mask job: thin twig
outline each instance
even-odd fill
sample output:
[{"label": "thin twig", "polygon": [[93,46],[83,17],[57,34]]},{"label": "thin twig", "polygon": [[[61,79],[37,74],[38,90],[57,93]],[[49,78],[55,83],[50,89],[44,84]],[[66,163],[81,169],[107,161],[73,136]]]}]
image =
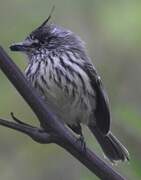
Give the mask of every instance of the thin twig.
[{"label": "thin twig", "polygon": [[55,140],[55,135],[51,134],[49,134],[42,129],[40,128],[30,126],[32,125],[25,124],[27,125],[15,123],[7,120],[1,119],[0,120],[0,125],[7,127],[11,129],[13,129],[17,131],[21,132],[29,136],[35,141],[39,143],[44,144],[53,143]]},{"label": "thin twig", "polygon": [[[90,170],[97,175],[100,179],[109,180],[123,180],[126,178],[124,178],[107,164],[102,160],[94,153],[86,147],[86,150],[83,154],[82,151],[81,142],[77,141],[76,137],[67,129],[55,115],[44,102],[42,98],[40,98],[36,91],[32,88],[23,75],[19,69],[13,62],[10,57],[6,54],[2,48],[0,48],[0,67],[9,80],[10,80],[15,87],[22,96],[32,109],[38,118],[42,127],[46,133],[47,131],[48,133],[48,128],[51,128],[53,133],[59,138],[56,138],[56,143],[64,148],[81,162]],[[20,125],[24,126],[25,125],[19,124]],[[41,135],[40,133],[39,136]]]}]

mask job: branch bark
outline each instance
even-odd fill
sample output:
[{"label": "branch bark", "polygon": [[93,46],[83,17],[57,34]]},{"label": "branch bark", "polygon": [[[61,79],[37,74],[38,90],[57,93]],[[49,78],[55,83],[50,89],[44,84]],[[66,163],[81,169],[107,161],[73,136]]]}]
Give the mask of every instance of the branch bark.
[{"label": "branch bark", "polygon": [[[106,163],[102,160],[93,152],[86,147],[86,151],[82,152],[81,142],[79,142],[76,138],[59,120],[56,116],[44,102],[43,100],[38,94],[30,85],[25,78],[19,69],[9,56],[4,51],[1,46],[0,49],[0,67],[4,73],[11,82],[15,87],[24,99],[32,109],[38,118],[42,127],[42,129],[29,126],[21,123],[17,123],[6,121],[1,119],[0,121],[0,125],[1,125],[17,130],[26,134],[30,136],[34,140],[41,143],[41,140],[44,140],[44,143],[48,143],[53,142],[59,145],[65,149],[82,163],[97,176],[101,179],[106,180],[126,180],[119,173],[114,170]],[[52,135],[48,133],[48,129],[52,129],[53,134],[55,134],[55,136],[50,136]]]}]

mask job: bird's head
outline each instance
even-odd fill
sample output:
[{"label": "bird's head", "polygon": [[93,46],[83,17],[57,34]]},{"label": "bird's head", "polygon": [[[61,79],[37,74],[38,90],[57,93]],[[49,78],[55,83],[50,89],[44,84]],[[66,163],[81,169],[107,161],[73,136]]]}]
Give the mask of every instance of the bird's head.
[{"label": "bird's head", "polygon": [[78,36],[74,35],[74,33],[69,30],[66,29],[51,23],[48,23],[49,17],[45,22],[29,34],[29,35],[24,41],[19,43],[15,43],[10,46],[10,49],[13,51],[19,51],[23,52],[29,56],[30,58],[33,56],[38,54],[42,55],[47,54],[51,51],[55,50],[62,51],[70,49],[68,50],[82,50],[83,48],[83,43]]}]

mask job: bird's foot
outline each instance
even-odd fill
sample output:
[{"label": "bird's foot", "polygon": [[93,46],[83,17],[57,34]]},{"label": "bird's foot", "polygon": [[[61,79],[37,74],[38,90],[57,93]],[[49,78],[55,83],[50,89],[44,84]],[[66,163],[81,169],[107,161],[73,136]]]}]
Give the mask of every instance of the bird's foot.
[{"label": "bird's foot", "polygon": [[75,141],[80,142],[81,146],[81,152],[84,153],[86,152],[86,143],[83,135],[79,135],[81,136]]}]

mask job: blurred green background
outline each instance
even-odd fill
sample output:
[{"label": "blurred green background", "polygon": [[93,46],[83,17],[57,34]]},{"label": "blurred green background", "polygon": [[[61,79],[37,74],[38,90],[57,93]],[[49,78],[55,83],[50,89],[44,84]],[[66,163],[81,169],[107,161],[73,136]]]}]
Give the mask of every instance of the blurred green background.
[{"label": "blurred green background", "polygon": [[[112,130],[117,137],[126,145],[131,155],[131,159],[130,163],[119,163],[115,168],[130,180],[141,180],[141,174],[141,111],[141,48],[141,0],[88,0],[16,0],[0,0],[0,43],[23,71],[26,65],[26,58],[21,54],[10,52],[9,45],[13,42],[17,42],[23,40],[29,32],[30,32],[44,21],[48,15],[53,5],[56,6],[52,21],[75,32],[85,41],[88,52],[99,72],[102,78],[110,98],[112,113]],[[35,180],[47,180],[51,179],[56,180],[96,180],[99,179],[69,154],[59,147],[55,145],[41,145],[34,142],[29,138],[22,134],[0,126],[0,179],[5,180],[22,180],[26,179]],[[10,119],[10,111],[14,112],[16,116],[27,122],[38,125],[38,121],[30,109],[1,71],[0,72],[0,117]],[[103,159],[103,154],[95,140],[85,126],[84,129],[87,144],[91,148]]]}]

